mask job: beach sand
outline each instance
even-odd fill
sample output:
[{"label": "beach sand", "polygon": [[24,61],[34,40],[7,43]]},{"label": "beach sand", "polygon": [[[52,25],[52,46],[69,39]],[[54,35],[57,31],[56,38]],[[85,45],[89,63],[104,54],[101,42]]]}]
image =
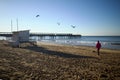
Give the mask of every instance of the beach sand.
[{"label": "beach sand", "polygon": [[8,44],[6,41],[0,41],[0,79],[5,80],[120,80],[120,50],[101,49],[100,51],[100,55],[98,57],[95,47],[75,46],[62,45],[46,43],[41,42],[37,43],[37,46],[34,46],[28,43],[21,44],[21,48],[14,48],[9,45]]}]

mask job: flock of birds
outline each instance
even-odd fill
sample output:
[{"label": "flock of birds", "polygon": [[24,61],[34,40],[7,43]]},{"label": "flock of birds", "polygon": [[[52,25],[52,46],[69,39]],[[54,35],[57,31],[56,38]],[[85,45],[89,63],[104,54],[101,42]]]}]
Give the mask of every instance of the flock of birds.
[{"label": "flock of birds", "polygon": [[[77,27],[75,25],[71,25],[72,29],[73,28]],[[61,23],[59,22],[57,22],[57,24],[59,27]],[[40,15],[36,15],[36,18],[40,17]]]}]

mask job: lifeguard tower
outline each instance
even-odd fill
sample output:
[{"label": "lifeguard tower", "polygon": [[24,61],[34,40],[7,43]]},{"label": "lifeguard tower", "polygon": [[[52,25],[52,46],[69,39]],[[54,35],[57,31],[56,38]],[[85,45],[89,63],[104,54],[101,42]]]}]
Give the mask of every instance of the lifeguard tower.
[{"label": "lifeguard tower", "polygon": [[10,42],[12,46],[17,47],[19,47],[20,43],[29,42],[29,30],[24,30],[22,31],[16,31],[12,32],[12,41]]}]

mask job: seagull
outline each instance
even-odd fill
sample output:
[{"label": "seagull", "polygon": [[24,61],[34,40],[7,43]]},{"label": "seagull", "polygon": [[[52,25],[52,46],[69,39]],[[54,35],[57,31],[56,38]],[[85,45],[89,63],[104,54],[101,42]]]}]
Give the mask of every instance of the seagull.
[{"label": "seagull", "polygon": [[60,22],[57,22],[58,25],[60,25]]},{"label": "seagull", "polygon": [[36,15],[36,17],[39,17],[41,15]]},{"label": "seagull", "polygon": [[72,29],[73,28],[77,27],[75,25],[71,25]]}]

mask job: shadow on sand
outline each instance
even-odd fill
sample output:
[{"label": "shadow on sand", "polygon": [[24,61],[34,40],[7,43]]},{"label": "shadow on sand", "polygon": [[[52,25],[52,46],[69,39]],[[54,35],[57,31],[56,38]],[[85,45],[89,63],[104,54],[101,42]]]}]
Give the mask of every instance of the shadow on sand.
[{"label": "shadow on sand", "polygon": [[96,57],[88,56],[86,56],[76,55],[64,52],[56,51],[49,50],[43,47],[35,46],[28,46],[26,47],[21,47],[24,49],[28,49],[33,51],[40,52],[44,54],[52,55],[55,56],[67,58],[93,58],[98,59]]}]

